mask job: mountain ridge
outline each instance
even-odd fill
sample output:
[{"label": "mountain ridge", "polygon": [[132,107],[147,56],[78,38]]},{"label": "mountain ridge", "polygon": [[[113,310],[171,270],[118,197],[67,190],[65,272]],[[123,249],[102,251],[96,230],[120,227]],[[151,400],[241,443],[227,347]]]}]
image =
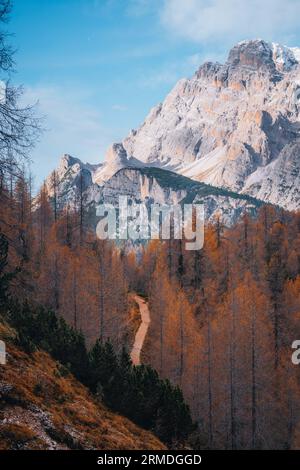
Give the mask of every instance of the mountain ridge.
[{"label": "mountain ridge", "polygon": [[[218,218],[227,225],[231,225],[243,214],[248,213],[255,214],[263,202],[256,199],[246,194],[239,194],[227,189],[219,188],[189,178],[169,170],[148,166],[140,167],[124,167],[119,169],[106,181],[101,185],[93,183],[86,187],[85,182],[87,169],[85,164],[79,166],[76,159],[75,168],[66,169],[66,176],[60,175],[60,189],[55,197],[61,211],[67,206],[75,209],[79,198],[80,188],[85,187],[84,198],[86,208],[90,208],[90,214],[89,218],[92,226],[95,226],[97,221],[96,212],[97,205],[103,203],[113,204],[117,208],[120,194],[138,203],[143,201],[148,207],[153,203],[165,205],[196,203],[204,203],[206,221],[212,221]],[[49,195],[53,200],[53,189],[51,183],[52,179],[50,175],[46,183]],[[93,178],[90,172],[88,178],[91,182]],[[74,175],[72,179],[67,179],[70,174]]]},{"label": "mountain ridge", "polygon": [[[208,221],[220,214],[227,225],[236,219],[236,214],[246,212],[245,201],[257,207],[262,201],[291,211],[300,209],[300,48],[290,48],[258,39],[240,42],[230,50],[226,64],[207,62],[201,65],[192,78],[179,80],[163,102],[153,108],[139,129],[133,131],[120,143],[113,143],[108,150],[104,162],[95,165],[85,164],[73,157],[64,155],[57,170],[62,204],[74,203],[80,186],[84,191],[87,205],[116,199],[116,193],[125,193],[137,199],[151,199],[156,202],[173,204],[186,199],[181,190],[196,192],[195,182],[207,185],[205,195],[211,198],[205,201],[208,205]],[[175,175],[181,175],[180,190],[174,192],[165,182],[174,182]],[[48,191],[51,196],[51,177],[46,180]],[[128,186],[129,179],[133,185]]]},{"label": "mountain ridge", "polygon": [[[272,48],[269,43],[261,40],[241,42],[232,49],[225,64],[207,62],[202,65],[191,79],[183,79],[178,82],[163,102],[152,109],[139,129],[131,132],[123,142],[128,155],[133,155],[144,164],[149,164],[173,170],[200,181],[251,195],[289,210],[297,210],[300,206],[299,192],[290,196],[290,186],[297,187],[299,175],[298,149],[291,147],[287,162],[286,152],[290,144],[298,144],[300,137],[299,110],[300,82],[299,49],[295,49],[296,53],[290,49],[277,45]],[[275,160],[280,160],[285,172],[284,181],[278,181],[279,173],[274,170],[272,165]],[[266,169],[271,183],[267,188],[263,185]],[[256,171],[256,185],[251,185],[251,177]],[[279,192],[280,184],[284,189]]]}]

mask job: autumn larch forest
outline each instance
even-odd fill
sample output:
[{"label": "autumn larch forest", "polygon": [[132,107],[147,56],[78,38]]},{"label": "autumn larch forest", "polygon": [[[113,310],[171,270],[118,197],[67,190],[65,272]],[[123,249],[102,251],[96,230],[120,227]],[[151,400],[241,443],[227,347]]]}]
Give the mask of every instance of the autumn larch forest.
[{"label": "autumn larch forest", "polygon": [[[300,215],[268,204],[262,205],[255,216],[244,214],[232,226],[226,226],[220,218],[206,224],[204,248],[194,251],[184,250],[184,240],[152,241],[129,249],[112,241],[100,241],[95,235],[80,187],[74,205],[62,204],[56,171],[51,174],[51,195],[45,183],[36,194],[32,189],[32,176],[28,165],[31,149],[43,128],[43,121],[37,115],[35,107],[21,107],[19,98],[22,91],[12,86],[8,81],[7,102],[0,104],[0,333],[7,345],[8,361],[17,354],[32,362],[37,357],[49,357],[57,363],[62,377],[73,377],[97,405],[129,420],[155,436],[151,448],[230,449],[300,449],[300,393],[298,369],[292,362],[292,342],[300,336]],[[1,422],[12,402],[13,392],[7,391],[7,365],[0,369],[0,446],[4,448],[49,448],[30,434],[30,422],[25,430],[11,421]],[[10,8],[9,1],[0,1],[0,71],[8,77],[13,74],[14,60],[5,30]],[[130,355],[141,320],[136,294],[148,305],[151,318],[141,353],[140,364],[133,364]],[[84,448],[84,444],[69,439],[63,431],[55,440],[70,448]],[[42,379],[34,385],[33,394],[43,393]],[[31,403],[18,397],[18,406],[26,410]],[[12,387],[22,391],[21,385],[13,382]],[[62,398],[59,408],[64,409],[65,403]],[[97,422],[92,425],[96,434]]]}]

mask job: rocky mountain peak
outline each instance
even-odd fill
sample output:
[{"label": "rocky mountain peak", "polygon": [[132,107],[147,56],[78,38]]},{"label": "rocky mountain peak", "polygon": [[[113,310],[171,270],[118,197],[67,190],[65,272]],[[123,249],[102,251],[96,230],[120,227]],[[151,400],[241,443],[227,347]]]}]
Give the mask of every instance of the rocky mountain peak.
[{"label": "rocky mountain peak", "polygon": [[[300,109],[299,105],[300,61],[300,49],[278,45],[259,39],[244,41],[231,48],[226,64],[208,62],[204,63],[192,78],[179,81],[163,102],[151,111],[140,128],[133,132],[122,142],[128,154],[145,163],[174,171],[193,179],[239,192],[243,192],[292,210],[300,207],[300,190],[293,191],[300,165],[294,146],[289,145],[300,139]],[[294,163],[286,165],[287,160]],[[277,191],[278,184],[282,190]]]},{"label": "rocky mountain peak", "polygon": [[135,168],[140,167],[145,165],[136,159],[128,155],[126,149],[122,143],[113,143],[108,149],[105,156],[105,161],[103,165],[100,165],[93,175],[93,181],[98,184],[101,185],[115,174],[118,170],[125,168]]},{"label": "rocky mountain peak", "polygon": [[113,143],[108,149],[106,153],[105,158],[106,163],[113,165],[119,165],[117,164],[126,165],[127,161],[127,153],[122,143]]},{"label": "rocky mountain peak", "polygon": [[272,52],[273,60],[276,65],[277,69],[284,72],[290,71],[293,67],[298,65],[300,62],[300,48],[290,48],[276,43],[272,43]]},{"label": "rocky mountain peak", "polygon": [[227,64],[234,67],[244,67],[258,71],[259,69],[263,69],[272,73],[289,71],[298,64],[298,48],[291,48],[275,43],[270,43],[260,39],[243,41],[234,46],[231,50],[228,57]]},{"label": "rocky mountain peak", "polygon": [[[78,174],[84,167],[84,166],[83,162],[79,159],[71,156],[72,155],[67,154],[63,154],[61,158],[58,166],[56,170],[57,176],[60,181],[64,179],[69,174]],[[50,187],[51,185],[51,177],[46,179],[46,184]]]},{"label": "rocky mountain peak", "polygon": [[217,62],[206,62],[200,66],[195,75],[196,79],[203,79],[209,81],[213,80],[217,84],[224,86],[228,86],[228,84],[246,81],[256,80],[258,74],[265,76],[266,80],[270,80],[275,83],[282,80],[286,73],[293,71],[300,63],[300,48],[294,47],[289,47],[275,43],[270,43],[260,39],[243,41],[234,46],[230,51],[225,65]]},{"label": "rocky mountain peak", "polygon": [[63,154],[60,160],[59,167],[62,171],[64,171],[76,164],[82,165],[82,163],[80,159],[70,156],[72,155],[67,154]]},{"label": "rocky mountain peak", "polygon": [[[206,62],[192,78],[180,80],[162,103],[152,109],[138,130],[132,130],[123,142],[113,144],[107,151],[104,163],[97,165],[84,164],[69,155],[63,155],[59,169],[61,186],[68,199],[72,198],[83,175],[88,188],[89,200],[98,202],[99,198],[111,192],[114,185],[121,191],[121,186],[129,185],[129,194],[135,194],[138,186],[135,179],[138,175],[142,175],[141,192],[156,199],[161,189],[155,190],[155,195],[146,188],[144,180],[152,184],[146,171],[155,169],[168,170],[196,181],[273,203],[289,210],[300,210],[300,193],[299,189],[300,165],[299,156],[300,128],[299,86],[300,80],[300,49],[273,44],[259,39],[242,42],[233,47],[225,64]],[[214,210],[221,206],[219,199]]]},{"label": "rocky mountain peak", "polygon": [[227,63],[232,66],[237,67],[245,67],[257,70],[263,67],[273,71],[276,68],[273,59],[272,49],[268,43],[262,40],[253,40],[249,41],[245,41],[241,42],[233,47],[229,53],[228,59]]}]

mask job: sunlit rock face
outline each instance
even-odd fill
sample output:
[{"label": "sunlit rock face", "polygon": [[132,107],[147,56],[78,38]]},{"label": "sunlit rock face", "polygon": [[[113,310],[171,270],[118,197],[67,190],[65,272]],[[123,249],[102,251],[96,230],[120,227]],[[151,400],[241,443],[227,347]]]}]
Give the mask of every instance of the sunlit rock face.
[{"label": "sunlit rock face", "polygon": [[[150,211],[152,204],[157,204],[170,206],[180,204],[203,203],[205,212],[205,222],[212,222],[217,219],[221,220],[224,224],[229,226],[238,220],[240,216],[247,213],[255,215],[261,205],[261,202],[246,195],[241,195],[201,183],[167,170],[145,165],[122,167],[100,184],[94,182],[99,171],[103,170],[103,166],[94,166],[82,163],[79,159],[64,155],[56,172],[57,179],[56,196],[57,209],[63,211],[67,207],[72,210],[78,210],[82,200],[85,206],[88,222],[94,228],[97,221],[96,212],[97,206],[103,203],[113,205],[117,210],[119,203],[119,196],[125,196],[133,203],[144,203]],[[53,176],[48,176],[46,183],[50,198],[53,202]]]},{"label": "sunlit rock face", "polygon": [[300,157],[299,153],[300,125],[300,49],[271,44],[261,40],[239,42],[230,52],[225,65],[209,62],[202,65],[192,78],[180,80],[164,101],[152,110],[140,128],[131,132],[129,136],[124,140],[123,145],[129,155],[147,165],[170,169],[196,180],[248,194],[291,210],[300,209],[299,178]]},{"label": "sunlit rock face", "polygon": [[196,182],[190,179],[169,171],[156,168],[147,167],[142,169],[124,168],[118,172],[106,182],[101,191],[101,200],[102,200],[117,207],[120,194],[137,203],[145,203],[149,209],[153,203],[167,206],[181,204],[204,203],[205,223],[216,221],[218,219],[226,225],[229,226],[236,222],[242,215],[247,214],[255,215],[261,205],[261,202],[245,195],[240,195],[224,190],[212,187],[200,182]]},{"label": "sunlit rock face", "polygon": [[[153,108],[140,128],[132,131],[122,143],[115,143],[108,149],[103,163],[91,165],[69,155],[64,155],[56,171],[58,182],[58,198],[60,207],[76,207],[80,191],[84,193],[84,201],[87,206],[93,207],[102,202],[117,203],[119,195],[126,195],[137,201],[155,202],[163,204],[175,204],[193,200],[204,200],[206,205],[206,221],[219,217],[228,225],[236,221],[241,214],[256,211],[260,200],[277,205],[289,210],[298,210],[300,206],[299,188],[300,150],[300,49],[271,44],[261,40],[241,42],[232,49],[225,64],[207,62],[200,66],[192,78],[180,80],[164,101]],[[50,177],[45,181],[51,198],[53,194],[52,181]]]},{"label": "sunlit rock face", "polygon": [[134,168],[138,167],[143,166],[141,162],[138,162],[134,157],[128,157],[127,153],[125,149],[121,143],[114,143],[108,150],[105,156],[105,160],[104,164],[100,166],[94,173],[93,178],[94,182],[100,185],[102,184],[114,175],[118,171],[123,168]]}]

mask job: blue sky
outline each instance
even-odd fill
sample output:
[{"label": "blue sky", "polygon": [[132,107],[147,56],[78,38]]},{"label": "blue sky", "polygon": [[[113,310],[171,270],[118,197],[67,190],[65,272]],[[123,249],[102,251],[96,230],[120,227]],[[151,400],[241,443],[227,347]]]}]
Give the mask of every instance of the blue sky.
[{"label": "blue sky", "polygon": [[25,100],[29,102],[39,100],[39,111],[45,118],[46,131],[32,154],[33,170],[38,184],[57,164],[62,153],[69,153],[91,163],[101,162],[110,143],[123,139],[131,129],[140,125],[152,106],[162,100],[179,78],[191,75],[204,60],[225,60],[229,48],[235,43],[243,39],[260,37],[293,46],[300,46],[299,20],[300,16],[300,0],[290,0],[178,0],[13,0],[14,8],[8,28],[14,33],[13,42],[18,50],[16,56],[18,74],[14,77],[15,83],[22,83],[25,88]]}]

